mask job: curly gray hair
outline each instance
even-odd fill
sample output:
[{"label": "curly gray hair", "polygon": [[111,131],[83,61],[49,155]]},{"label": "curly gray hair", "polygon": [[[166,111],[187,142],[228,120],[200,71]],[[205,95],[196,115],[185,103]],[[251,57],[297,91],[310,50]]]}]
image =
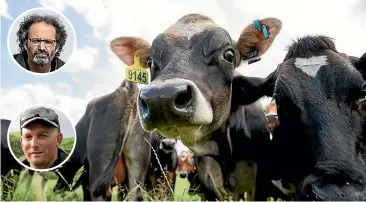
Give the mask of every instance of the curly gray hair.
[{"label": "curly gray hair", "polygon": [[50,15],[43,15],[31,14],[33,15],[26,16],[22,22],[21,21],[19,29],[16,34],[17,34],[18,39],[16,40],[19,42],[19,46],[21,54],[25,54],[27,52],[24,46],[29,35],[29,30],[31,25],[35,23],[44,22],[47,24],[54,26],[56,30],[56,42],[58,46],[58,50],[55,55],[56,57],[60,56],[60,52],[61,53],[66,41],[67,35],[65,28],[66,27],[62,24],[58,18]]}]

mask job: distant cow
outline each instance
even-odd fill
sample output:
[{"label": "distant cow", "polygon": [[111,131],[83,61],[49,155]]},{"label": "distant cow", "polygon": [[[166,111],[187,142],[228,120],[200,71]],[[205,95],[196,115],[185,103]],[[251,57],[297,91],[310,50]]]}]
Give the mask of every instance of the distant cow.
[{"label": "distant cow", "polygon": [[[85,113],[76,125],[77,141],[76,147],[73,154],[70,159],[73,163],[62,168],[69,171],[69,182],[74,174],[83,164],[86,171],[82,177],[81,182],[83,186],[84,196],[84,200],[111,200],[113,187],[121,183],[126,184],[129,190],[135,189],[138,182],[141,186],[144,184],[150,160],[151,150],[149,144],[145,141],[150,141],[150,133],[144,131],[141,127],[138,116],[136,106],[136,101],[138,93],[138,87],[136,83],[124,80],[120,86],[113,92],[103,96],[94,99],[87,105]],[[142,194],[139,187],[132,194],[131,201],[143,200]],[[120,52],[118,47],[115,46],[115,41],[111,41],[111,50],[121,58],[124,58],[124,53]],[[129,52],[134,51],[131,45],[145,45],[143,44],[137,44],[129,40],[130,44],[124,50]],[[59,180],[58,188],[54,189],[59,191],[65,187],[64,183]],[[147,65],[146,58],[141,58],[141,65],[146,68]],[[128,65],[133,65],[133,56],[131,60],[122,60]],[[141,54],[147,54],[142,51]],[[125,196],[118,196],[122,198]]]},{"label": "distant cow", "polygon": [[[151,48],[144,39],[132,40],[128,37],[121,37],[119,45],[131,49],[136,52],[145,51],[144,58],[151,56],[152,61],[149,66],[156,77],[152,82],[141,89],[139,94],[138,105],[141,124],[145,130],[150,131],[157,129],[162,135],[172,138],[180,137],[183,143],[197,155],[203,157],[203,165],[208,165],[212,168],[205,178],[219,200],[224,200],[232,197],[236,200],[247,191],[258,200],[266,200],[265,190],[269,181],[265,173],[266,163],[265,158],[270,139],[263,108],[259,101],[247,106],[240,105],[243,94],[238,94],[232,89],[236,89],[233,79],[236,67],[238,67],[241,61],[260,57],[268,50],[282,25],[280,20],[273,18],[261,19],[258,24],[267,27],[269,37],[265,38],[262,31],[258,31],[253,24],[248,25],[241,34],[238,41],[234,41],[227,32],[206,16],[198,14],[189,14],[180,19],[163,33],[155,38]],[[130,61],[134,54],[121,49],[125,55],[121,60]],[[133,49],[123,44],[132,44]]]},{"label": "distant cow", "polygon": [[20,164],[16,161],[12,155],[8,146],[7,136],[8,134],[8,129],[10,125],[11,121],[5,119],[1,119],[1,170],[2,182],[4,183],[2,187],[3,189],[2,199],[5,200],[9,197],[12,198],[14,190],[10,187],[15,187],[15,184],[12,184],[13,180],[5,180],[3,177],[8,174],[10,170],[14,170],[19,173],[21,173],[20,172],[22,168]]},{"label": "distant cow", "polygon": [[188,180],[193,173],[194,176],[196,172],[196,168],[193,156],[194,155],[187,151],[183,151],[178,157],[178,169],[181,178],[186,178],[187,176]]},{"label": "distant cow", "polygon": [[[360,105],[366,94],[366,53],[360,58],[349,56],[337,50],[332,39],[325,36],[303,36],[289,46],[288,52],[283,62],[265,79],[243,77],[239,76],[234,78],[234,82],[239,82],[243,84],[241,88],[242,101],[249,103],[264,95],[273,96],[278,107],[278,116],[281,126],[275,129],[270,152],[271,156],[274,183],[286,193],[294,196],[294,200],[351,200],[362,201],[366,200],[366,171],[365,160],[360,155],[360,139],[365,132],[366,116]],[[283,185],[293,184],[297,190],[293,193],[289,192]]]},{"label": "distant cow", "polygon": [[185,178],[189,181],[190,185],[188,192],[191,195],[202,192],[203,191],[199,188],[202,184],[199,179],[196,164],[196,158],[193,153],[190,152],[192,151],[182,151],[180,155],[178,157],[178,165],[179,177],[181,178]]},{"label": "distant cow", "polygon": [[274,100],[273,100],[268,104],[266,105],[265,110],[266,117],[267,121],[267,125],[269,129],[271,134],[271,138],[272,138],[274,130],[277,126],[278,128],[280,123],[279,123],[277,111],[277,106]]},{"label": "distant cow", "polygon": [[10,120],[2,119],[1,120],[1,162],[2,160],[1,167],[1,175],[3,176],[7,174],[11,169],[16,169],[20,171],[21,167],[19,163],[15,160],[10,151],[10,149],[8,146],[7,135],[8,137],[8,129],[10,125],[11,121]]},{"label": "distant cow", "polygon": [[[184,151],[179,155],[178,162],[178,169],[180,173],[179,177],[183,178],[187,178],[190,184],[188,192],[189,195],[198,195],[200,196],[202,200],[214,201],[216,199],[216,195],[215,192],[211,189],[206,187],[205,182],[210,182],[210,180],[207,180],[203,178],[200,178],[198,170],[199,168],[201,172],[202,177],[203,176],[207,173],[211,173],[211,168],[209,167],[204,167],[204,165],[198,163],[198,157],[193,154],[192,155],[190,149],[188,153],[188,151]],[[201,181],[201,180],[205,180],[206,181]],[[211,187],[211,185],[207,186]]]},{"label": "distant cow", "polygon": [[[177,153],[175,147],[176,143],[175,139],[166,138],[162,136],[157,132],[153,132],[151,136],[151,146],[153,147],[151,150],[151,158],[150,162],[149,167],[145,181],[145,185],[147,190],[148,191],[154,188],[157,184],[159,178],[163,177],[163,173],[161,169],[163,169],[168,180],[170,185],[169,189],[171,189],[174,191],[176,179],[176,170],[178,163],[178,159]],[[163,184],[167,183],[164,177],[163,179]],[[158,163],[157,157],[160,161]],[[155,156],[154,151],[156,154]]]}]

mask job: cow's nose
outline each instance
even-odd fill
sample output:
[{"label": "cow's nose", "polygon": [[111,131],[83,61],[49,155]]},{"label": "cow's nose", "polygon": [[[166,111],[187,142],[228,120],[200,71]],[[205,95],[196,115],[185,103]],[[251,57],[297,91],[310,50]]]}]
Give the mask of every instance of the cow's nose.
[{"label": "cow's nose", "polygon": [[166,121],[174,117],[179,117],[184,119],[189,116],[192,109],[193,103],[192,99],[194,95],[193,88],[189,83],[179,82],[181,83],[159,84],[151,84],[146,86],[141,89],[138,100],[138,104],[140,116],[144,122],[153,122],[155,123],[164,120]]},{"label": "cow's nose", "polygon": [[183,178],[184,178],[188,175],[185,173],[180,173],[180,177]]},{"label": "cow's nose", "polygon": [[163,141],[162,139],[163,149],[170,150],[172,150],[173,149],[175,145],[175,141],[173,140],[168,139],[164,139]]}]

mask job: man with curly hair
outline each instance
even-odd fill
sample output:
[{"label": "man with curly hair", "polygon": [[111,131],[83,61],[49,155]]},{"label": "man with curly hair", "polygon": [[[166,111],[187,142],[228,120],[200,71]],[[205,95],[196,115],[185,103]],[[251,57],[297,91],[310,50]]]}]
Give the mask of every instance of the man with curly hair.
[{"label": "man with curly hair", "polygon": [[17,34],[20,51],[20,53],[13,55],[14,58],[21,66],[29,71],[37,73],[46,73],[54,71],[62,67],[65,63],[59,57],[63,47],[66,41],[67,35],[65,28],[56,16],[44,15],[31,14],[33,15],[26,16],[20,24]]}]

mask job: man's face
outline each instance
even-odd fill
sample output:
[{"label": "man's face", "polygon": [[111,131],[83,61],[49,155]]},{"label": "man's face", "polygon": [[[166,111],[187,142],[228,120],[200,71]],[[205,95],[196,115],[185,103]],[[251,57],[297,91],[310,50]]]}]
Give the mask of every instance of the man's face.
[{"label": "man's face", "polygon": [[58,132],[57,128],[47,126],[42,123],[36,121],[31,123],[22,129],[21,145],[23,152],[31,167],[39,169],[45,169],[51,167],[51,166],[57,158],[57,148],[61,145],[62,139],[62,134]]},{"label": "man's face", "polygon": [[[28,57],[36,64],[41,65],[45,65],[50,63],[53,59],[56,53],[56,49],[57,45],[55,41],[56,39],[56,30],[52,25],[44,23],[45,22],[39,22],[41,23],[36,23],[32,25],[31,26],[29,32],[26,48],[27,49]],[[48,40],[40,43],[39,44],[39,40]],[[51,45],[52,43],[53,41],[53,45]],[[34,45],[37,44],[39,45]]]}]

